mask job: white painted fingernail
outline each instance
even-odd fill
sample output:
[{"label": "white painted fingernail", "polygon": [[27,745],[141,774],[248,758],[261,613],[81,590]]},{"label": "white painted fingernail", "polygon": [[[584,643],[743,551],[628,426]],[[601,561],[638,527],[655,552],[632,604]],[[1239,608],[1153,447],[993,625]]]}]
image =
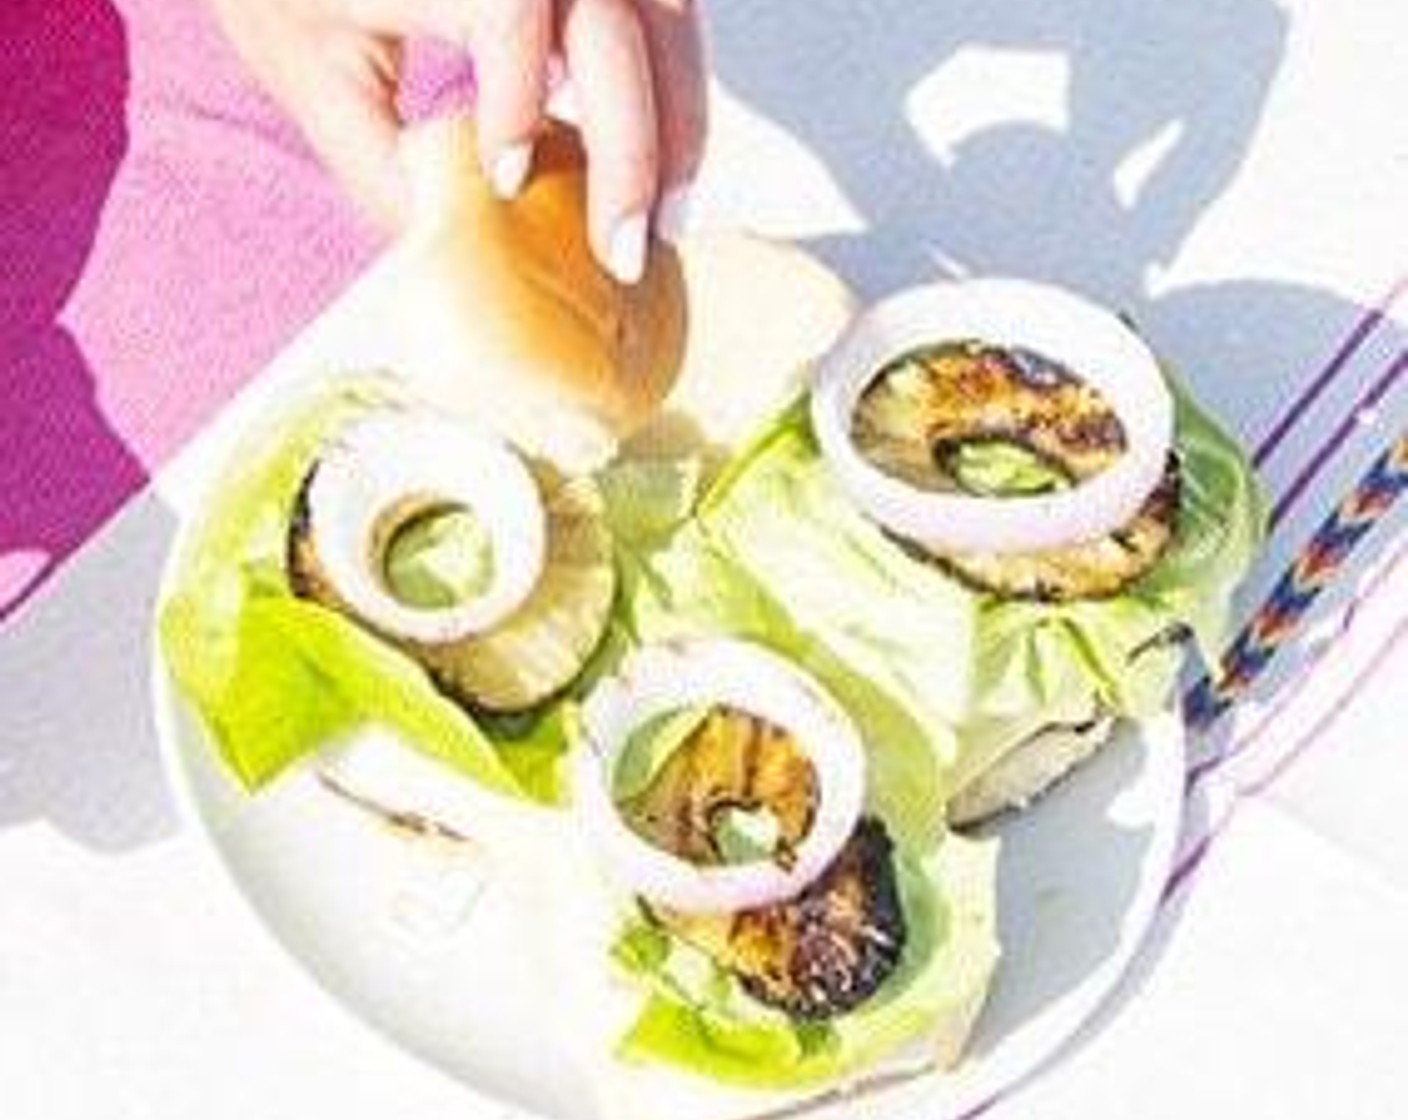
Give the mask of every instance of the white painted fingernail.
[{"label": "white painted fingernail", "polygon": [[496,195],[503,200],[511,200],[519,194],[528,176],[532,161],[532,146],[525,141],[505,147],[494,159],[491,174],[491,184]]},{"label": "white painted fingernail", "polygon": [[606,264],[612,275],[623,284],[636,284],[644,274],[648,228],[647,215],[635,214],[622,219],[616,225],[611,237]]},{"label": "white painted fingernail", "polygon": [[552,84],[546,105],[546,112],[549,117],[565,124],[578,125],[581,121],[580,103],[574,84],[565,75],[565,63],[561,70],[562,77]]},{"label": "white painted fingernail", "polygon": [[687,184],[672,188],[665,193],[657,207],[656,228],[663,239],[673,242],[679,240],[688,232],[691,212],[691,188]]}]

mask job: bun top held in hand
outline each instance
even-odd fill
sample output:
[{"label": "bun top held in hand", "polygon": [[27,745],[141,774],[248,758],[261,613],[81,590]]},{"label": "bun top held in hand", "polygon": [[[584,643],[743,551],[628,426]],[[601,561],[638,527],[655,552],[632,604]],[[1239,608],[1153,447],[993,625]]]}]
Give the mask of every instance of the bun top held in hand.
[{"label": "bun top held in hand", "polygon": [[593,467],[612,455],[618,442],[645,422],[670,392],[683,365],[686,330],[686,305],[682,269],[674,247],[652,239],[642,280],[623,286],[600,267],[590,248],[586,224],[585,156],[576,132],[554,124],[535,143],[532,174],[521,194],[509,203],[498,198],[481,169],[472,127],[466,121],[445,119],[421,126],[405,135],[403,155],[413,192],[412,219],[399,252],[409,258],[393,315],[406,374],[437,404],[475,416],[530,453],[541,455],[570,470]]}]

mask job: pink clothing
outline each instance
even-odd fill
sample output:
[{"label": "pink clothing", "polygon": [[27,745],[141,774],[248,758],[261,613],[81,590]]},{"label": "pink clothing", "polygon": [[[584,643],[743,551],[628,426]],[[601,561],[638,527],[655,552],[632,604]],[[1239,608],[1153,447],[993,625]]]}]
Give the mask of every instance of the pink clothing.
[{"label": "pink clothing", "polygon": [[[149,475],[367,263],[378,241],[272,104],[251,85],[200,0],[6,0],[0,6],[0,475],[0,619],[12,610],[141,487]],[[443,57],[420,66],[424,92],[446,74]]]}]

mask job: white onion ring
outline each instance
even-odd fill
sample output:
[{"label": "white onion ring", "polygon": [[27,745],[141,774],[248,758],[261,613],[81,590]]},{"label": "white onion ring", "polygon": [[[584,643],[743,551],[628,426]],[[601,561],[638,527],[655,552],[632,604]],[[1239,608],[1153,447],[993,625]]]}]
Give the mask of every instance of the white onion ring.
[{"label": "white onion ring", "polygon": [[[587,741],[575,755],[574,786],[579,817],[609,872],[623,887],[653,902],[683,912],[738,912],[794,897],[827,869],[851,836],[863,808],[866,752],[858,732],[846,713],[819,684],[790,663],[756,644],[726,638],[652,646],[633,654],[616,677],[605,680],[589,695],[582,712]],[[787,869],[768,859],[721,866],[700,866],[652,844],[627,826],[612,793],[616,764],[632,733],[653,717],[697,705],[726,705],[766,720],[789,732],[816,770],[819,797],[811,826],[796,848],[793,864]]]},{"label": "white onion ring", "polygon": [[[1098,539],[1132,520],[1162,477],[1174,432],[1174,403],[1157,361],[1143,341],[1111,312],[1062,289],[1021,280],[986,279],[916,287],[884,300],[857,319],[820,364],[811,398],[812,423],[822,452],[840,485],[860,508],[885,527],[913,541],[941,550],[998,553],[1026,552]],[[966,340],[1007,348],[1024,347],[1058,363],[1098,390],[1121,420],[1127,449],[1110,467],[1068,489],[1049,494],[991,498],[921,490],[876,468],[853,444],[852,416],[864,391],[887,364],[915,348]]]},{"label": "white onion ring", "polygon": [[[308,489],[310,528],[318,558],[329,581],[354,613],[393,635],[426,643],[445,643],[487,631],[513,613],[528,598],[542,574],[546,557],[546,512],[533,477],[520,457],[499,439],[471,425],[422,409],[381,412],[347,426],[322,457]],[[463,506],[476,516],[488,537],[493,559],[492,578],[484,593],[449,607],[423,609],[399,601],[383,584],[374,568],[374,535],[380,519],[398,503],[418,495]]]}]

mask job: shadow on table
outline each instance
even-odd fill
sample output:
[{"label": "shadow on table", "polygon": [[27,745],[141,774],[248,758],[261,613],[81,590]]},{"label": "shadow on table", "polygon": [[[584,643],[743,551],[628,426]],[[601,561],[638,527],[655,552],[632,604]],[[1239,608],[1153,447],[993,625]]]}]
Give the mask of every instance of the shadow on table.
[{"label": "shadow on table", "polygon": [[[1140,890],[1148,890],[1146,872],[1155,831],[1152,823],[1130,823],[1130,797],[1149,806],[1152,775],[1160,773],[1177,782],[1176,769],[1148,756],[1155,746],[1141,741],[1128,729],[1122,729],[1112,744],[1050,792],[1028,812],[999,819],[993,829],[1002,840],[997,889],[1002,961],[972,1046],[979,1059],[1044,1013],[1056,1013],[1063,999],[1080,989],[1122,949],[1125,920]],[[1134,811],[1136,821],[1146,814]]]},{"label": "shadow on table", "polygon": [[[821,241],[820,251],[871,294],[933,275],[948,260],[979,272],[1006,272],[1059,280],[1117,304],[1141,303],[1147,269],[1172,259],[1205,208],[1226,187],[1242,161],[1282,55],[1286,17],[1270,0],[1194,0],[1176,5],[1078,0],[956,0],[920,5],[907,0],[777,0],[765,5],[725,0],[707,9],[720,79],[738,97],[794,135],[822,159],[868,227],[862,235]],[[990,111],[994,123],[962,135],[935,134],[947,92]],[[1020,115],[1041,109],[1041,122],[1010,120],[1014,107]]]},{"label": "shadow on table", "polygon": [[0,147],[0,514],[0,826],[43,818],[96,849],[126,849],[170,830],[172,817],[158,767],[145,687],[148,596],[134,596],[131,588],[153,585],[173,520],[153,499],[124,514],[114,542],[99,543],[107,563],[92,555],[73,565],[74,584],[61,603],[32,595],[69,555],[86,543],[146,483],[146,470],[107,422],[84,353],[59,318],[93,245],[105,200],[126,147],[127,45],[122,22],[111,7],[86,0],[9,0],[0,14],[0,84],[4,141]]},{"label": "shadow on table", "polygon": [[[1196,859],[1189,867],[1186,854],[1174,867],[1180,881],[1171,887],[1163,900],[1157,917],[1130,963],[1121,983],[1059,1053],[1035,1071],[1028,1080],[1036,1082],[1058,1062],[1073,1059],[1108,1027],[1140,992],[1171,947],[1189,897],[1188,891],[1196,865]],[[1202,791],[1197,791],[1189,798],[1185,811],[1184,834],[1189,837],[1206,836],[1210,826],[1208,802]],[[1016,1087],[1019,1091],[1029,1082],[1025,1080]]]},{"label": "shadow on table", "polygon": [[42,819],[89,848],[122,852],[160,838],[175,830],[175,813],[160,764],[148,682],[152,611],[162,566],[174,527],[172,514],[149,492],[131,503],[88,548],[65,568],[65,594],[38,597],[8,622],[0,652],[0,673],[7,701],[14,695],[22,702],[0,707],[0,827]]},{"label": "shadow on table", "polygon": [[[1310,378],[1361,316],[1362,308],[1321,290],[1269,280],[1241,279],[1171,290],[1159,277],[1236,174],[1254,135],[1283,53],[1288,17],[1271,0],[1192,0],[1178,4],[1077,0],[950,0],[921,6],[908,0],[774,0],[767,4],[722,0],[707,9],[720,82],[752,111],[776,123],[820,159],[865,227],[861,233],[816,237],[811,246],[868,297],[945,273],[1014,274],[1066,283],[1132,315],[1157,348],[1250,445],[1289,396]],[[992,122],[955,133],[943,124],[944,97],[963,97],[965,118]],[[1271,461],[1265,477],[1274,489],[1293,464]]]}]

